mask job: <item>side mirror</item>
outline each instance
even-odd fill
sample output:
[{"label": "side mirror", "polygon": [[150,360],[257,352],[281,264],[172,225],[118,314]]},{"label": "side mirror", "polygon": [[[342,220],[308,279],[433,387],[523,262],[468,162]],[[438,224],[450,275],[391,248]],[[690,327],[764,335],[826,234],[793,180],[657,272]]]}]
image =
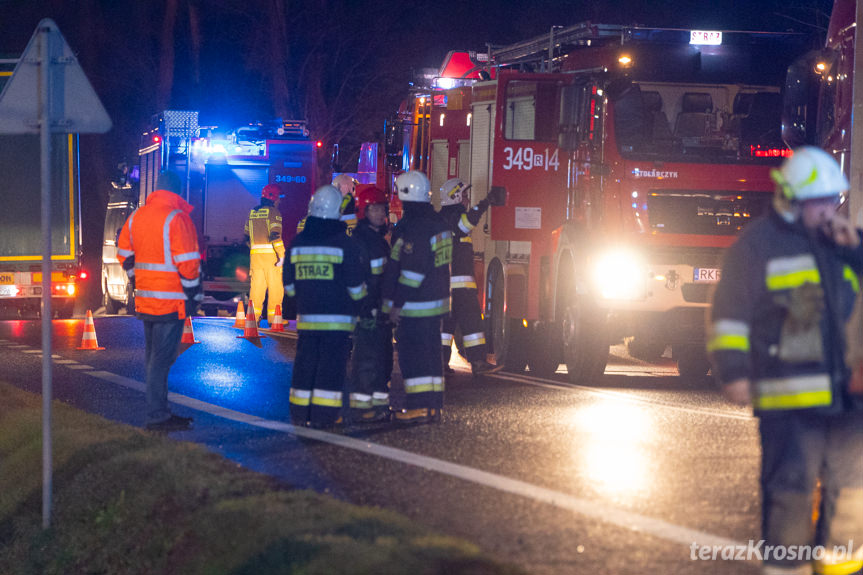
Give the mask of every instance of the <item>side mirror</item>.
[{"label": "side mirror", "polygon": [[339,148],[339,144],[334,144],[332,148],[331,159],[331,171],[337,173],[343,172],[340,161]]},{"label": "side mirror", "polygon": [[580,100],[582,94],[585,88],[581,85],[566,85],[561,88],[561,99],[560,117],[558,139],[558,147],[563,150],[570,151],[577,149],[579,142],[579,133],[578,126],[579,122]]},{"label": "side mirror", "polygon": [[830,75],[837,54],[831,50],[824,49],[810,52],[793,63],[788,67],[783,97],[782,122],[782,137],[786,144],[792,148],[807,144],[817,145],[818,115],[818,101],[824,78]]}]

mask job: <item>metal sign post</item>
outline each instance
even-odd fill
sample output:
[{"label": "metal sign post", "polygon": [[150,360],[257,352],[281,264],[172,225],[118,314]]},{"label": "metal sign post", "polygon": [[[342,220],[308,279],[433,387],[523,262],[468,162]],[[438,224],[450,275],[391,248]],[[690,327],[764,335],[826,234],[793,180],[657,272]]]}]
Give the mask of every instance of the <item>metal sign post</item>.
[{"label": "metal sign post", "polygon": [[53,398],[52,383],[52,311],[51,307],[52,281],[52,209],[51,136],[55,133],[104,133],[111,129],[111,121],[67,43],[52,20],[44,19],[39,23],[11,77],[0,95],[0,134],[40,134],[40,155],[42,254],[42,294],[41,299],[43,446],[43,528],[50,527],[52,492],[52,466],[51,403]]}]

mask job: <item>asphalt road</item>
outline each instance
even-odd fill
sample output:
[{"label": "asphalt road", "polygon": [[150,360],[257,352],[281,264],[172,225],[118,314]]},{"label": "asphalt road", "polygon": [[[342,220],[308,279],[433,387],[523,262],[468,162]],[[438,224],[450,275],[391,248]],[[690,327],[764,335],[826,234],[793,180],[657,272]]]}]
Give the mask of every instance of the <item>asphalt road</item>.
[{"label": "asphalt road", "polygon": [[[757,424],[747,411],[727,405],[710,386],[680,380],[672,362],[651,365],[628,358],[617,348],[605,376],[588,387],[568,385],[563,367],[552,379],[502,374],[474,380],[463,366],[446,384],[446,407],[442,424],[403,428],[387,424],[349,428],[338,434],[291,427],[288,423],[288,396],[295,342],[292,334],[261,339],[260,348],[241,338],[231,318],[195,318],[194,329],[199,343],[188,348],[176,362],[169,380],[176,412],[195,417],[194,430],[171,434],[178,439],[199,442],[249,468],[271,474],[296,487],[315,489],[354,503],[392,508],[438,530],[470,539],[499,559],[518,563],[532,573],[642,574],[647,573],[756,574],[756,562],[692,560],[692,545],[744,545],[759,538]],[[106,351],[78,351],[84,322],[80,319],[54,322],[54,398],[112,419],[139,426],[143,425],[143,329],[134,317],[96,317],[97,338]],[[0,361],[5,367],[0,378],[35,393],[41,391],[40,324],[35,321],[0,321]]]}]

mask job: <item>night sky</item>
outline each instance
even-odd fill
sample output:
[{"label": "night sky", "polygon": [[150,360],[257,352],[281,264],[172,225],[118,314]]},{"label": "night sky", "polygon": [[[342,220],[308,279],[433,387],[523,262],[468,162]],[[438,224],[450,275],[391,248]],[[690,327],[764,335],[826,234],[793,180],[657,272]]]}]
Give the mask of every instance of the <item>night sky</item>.
[{"label": "night sky", "polygon": [[548,32],[552,25],[570,25],[586,20],[603,23],[706,29],[751,29],[825,34],[832,0],[667,0],[659,3],[642,0],[539,0],[512,2],[486,0],[393,2],[258,0],[0,0],[0,55],[7,57],[21,53],[41,17],[54,19],[75,53],[113,120],[114,129],[107,135],[82,137],[82,182],[85,247],[91,271],[98,271],[99,244],[108,184],[118,162],[135,158],[139,135],[159,109],[200,109],[203,123],[225,125],[283,117],[309,120],[313,138],[350,147],[364,140],[379,139],[384,122],[404,97],[413,69],[439,66],[449,50],[485,50],[487,43],[502,45]]}]

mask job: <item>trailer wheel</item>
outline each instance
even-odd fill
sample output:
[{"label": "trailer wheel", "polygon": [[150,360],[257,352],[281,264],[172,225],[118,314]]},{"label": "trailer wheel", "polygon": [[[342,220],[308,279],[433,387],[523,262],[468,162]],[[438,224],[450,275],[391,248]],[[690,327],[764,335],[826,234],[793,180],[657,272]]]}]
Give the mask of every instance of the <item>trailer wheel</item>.
[{"label": "trailer wheel", "polygon": [[561,339],[561,326],[553,322],[537,322],[529,337],[529,358],[528,362],[531,374],[544,377],[555,373],[561,361],[562,356]]},{"label": "trailer wheel", "polygon": [[487,316],[488,326],[487,333],[491,338],[491,348],[495,355],[496,363],[504,365],[504,370],[519,373],[523,372],[527,364],[526,342],[527,330],[523,326],[520,320],[506,317],[504,312],[505,294],[505,278],[503,270],[499,263],[495,262],[490,268],[487,283],[488,312]]}]

